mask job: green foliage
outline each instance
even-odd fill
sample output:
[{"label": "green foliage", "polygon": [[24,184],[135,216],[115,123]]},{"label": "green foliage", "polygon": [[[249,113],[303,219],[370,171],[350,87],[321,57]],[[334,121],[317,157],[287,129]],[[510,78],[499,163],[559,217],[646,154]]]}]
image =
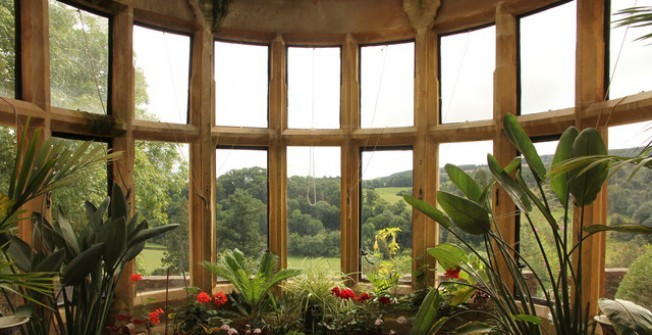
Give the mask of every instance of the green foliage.
[{"label": "green foliage", "polygon": [[278,269],[278,257],[272,254],[267,252],[262,255],[258,261],[257,269],[253,270],[248,265],[244,253],[237,249],[223,251],[215,264],[203,261],[202,265],[219,277],[223,278],[230,282],[238,292],[239,299],[236,299],[236,306],[242,315],[254,321],[258,321],[262,315],[263,310],[268,302],[268,295],[271,289],[282,282],[297,275],[301,272],[295,269]]},{"label": "green foliage", "polygon": [[[615,21],[617,26],[630,26],[636,28],[648,28],[652,26],[652,7],[639,6],[637,7],[633,7],[622,10],[617,13],[621,18]],[[646,40],[652,38],[652,33],[647,33],[636,39],[639,40]]]},{"label": "green foliage", "polygon": [[16,39],[15,32],[15,6],[13,0],[8,0],[0,3],[0,96],[14,97],[15,91],[15,65],[16,61],[15,56],[15,43]]},{"label": "green foliage", "polygon": [[652,334],[652,314],[649,310],[629,301],[623,300],[600,299],[598,302],[600,308],[608,318],[618,335],[633,335]]},{"label": "green foliage", "polygon": [[652,308],[652,246],[648,245],[645,252],[633,261],[621,282],[616,293],[616,298],[621,299],[628,300],[647,308]]}]

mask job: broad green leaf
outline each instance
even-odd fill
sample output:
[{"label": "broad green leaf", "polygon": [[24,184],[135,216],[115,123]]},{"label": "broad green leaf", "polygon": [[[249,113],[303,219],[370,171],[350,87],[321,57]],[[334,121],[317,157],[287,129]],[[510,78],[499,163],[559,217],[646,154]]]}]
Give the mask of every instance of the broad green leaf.
[{"label": "broad green leaf", "polygon": [[[452,292],[453,293],[450,302],[450,306],[458,306],[463,303],[467,302],[470,297],[476,292],[476,288],[474,287],[467,286],[463,286]],[[454,285],[458,285],[460,284],[456,284]]]},{"label": "broad green leaf", "polygon": [[404,200],[409,204],[435,221],[447,229],[451,229],[451,224],[449,218],[442,212],[434,206],[424,201],[414,197],[408,195],[404,195]]},{"label": "broad green leaf", "polygon": [[525,314],[518,314],[513,316],[514,320],[521,321],[537,325],[539,325],[542,323],[542,319],[539,317],[535,315]]},{"label": "broad green leaf", "polygon": [[470,322],[459,327],[455,330],[455,334],[461,335],[484,334],[488,334],[493,331],[493,327],[485,323],[481,322]]},{"label": "broad green leaf", "polygon": [[505,166],[503,170],[507,173],[511,173],[517,169],[520,168],[522,161],[523,160],[519,157],[516,157]]},{"label": "broad green leaf", "polygon": [[170,231],[179,227],[179,224],[169,224],[156,227],[143,230],[137,233],[128,243],[128,247],[130,248],[140,243],[148,240],[152,238]]},{"label": "broad green leaf", "polygon": [[[571,153],[573,144],[579,133],[576,127],[570,127],[561,135],[556,149],[551,167],[552,168],[571,158]],[[568,188],[569,178],[568,173],[558,173],[550,177],[550,186],[556,195],[562,205],[566,208],[568,205]]]},{"label": "broad green leaf", "polygon": [[[584,206],[593,202],[596,198],[606,178],[608,171],[606,162],[594,166],[586,171],[573,172],[569,175],[573,176],[569,181],[569,187],[570,193],[574,196],[576,203],[580,206]],[[595,128],[588,128],[580,132],[573,144],[571,154],[573,158],[585,156],[606,155],[607,151],[600,135]]]},{"label": "broad green leaf", "polygon": [[518,184],[521,188],[527,195],[530,201],[538,208],[540,212],[545,218],[552,228],[556,230],[559,229],[556,221],[551,211],[545,205],[529,188],[524,180],[520,171],[516,175],[516,177]]},{"label": "broad green leaf", "polygon": [[643,234],[652,234],[652,227],[645,226],[641,225],[627,225],[609,226],[598,224],[588,226],[584,227],[584,230],[590,233],[595,233],[605,231],[610,231],[626,233]]},{"label": "broad green leaf", "polygon": [[467,263],[468,256],[466,251],[460,247],[454,244],[448,243],[444,243],[427,249],[428,254],[436,259],[439,264],[445,269],[452,269],[461,268],[463,264]]},{"label": "broad green leaf", "polygon": [[112,189],[110,205],[110,214],[112,219],[116,219],[120,217],[128,218],[130,214],[127,202],[124,193],[121,188],[117,183],[114,183]]},{"label": "broad green leaf", "polygon": [[475,180],[465,172],[457,166],[450,164],[446,164],[445,169],[450,179],[464,194],[469,199],[479,203],[483,203],[482,195],[482,191]]},{"label": "broad green leaf", "polygon": [[518,208],[525,213],[528,213],[533,209],[526,193],[519,184],[502,169],[493,155],[489,154],[487,158],[488,165],[496,181],[507,193]]},{"label": "broad green leaf", "polygon": [[33,252],[31,247],[19,237],[14,235],[15,236],[11,236],[11,241],[8,248],[6,252],[9,256],[11,260],[21,271],[26,272],[31,272],[32,261],[31,261]]},{"label": "broad green leaf", "polygon": [[69,263],[65,266],[61,280],[63,285],[68,286],[77,284],[96,267],[96,265],[101,263],[101,259],[104,249],[104,243],[98,243],[83,251]]},{"label": "broad green leaf", "polygon": [[426,334],[438,317],[439,306],[442,299],[437,288],[430,288],[425,298],[421,304],[413,322],[410,332],[410,335],[421,335]]},{"label": "broad green leaf", "polygon": [[614,300],[608,299],[599,299],[598,304],[600,308],[605,314],[614,327],[616,331],[619,335],[635,335],[652,334],[652,312],[630,301],[622,300],[618,299]]},{"label": "broad green leaf", "polygon": [[65,258],[65,249],[59,249],[53,253],[49,255],[39,263],[35,265],[34,270],[36,272],[56,272],[58,273],[61,266]]},{"label": "broad green leaf", "polygon": [[489,215],[486,209],[482,206],[470,200],[447,192],[440,191],[437,195],[438,202],[454,223],[464,231],[471,234],[477,235],[481,235],[489,231],[490,227]]},{"label": "broad green leaf", "polygon": [[120,217],[106,223],[103,227],[103,237],[100,241],[105,243],[104,256],[105,265],[106,269],[112,269],[125,251],[127,246],[126,222],[124,217]]},{"label": "broad green leaf", "polygon": [[80,252],[80,246],[76,236],[72,227],[69,221],[65,216],[62,211],[60,207],[57,207],[57,216],[58,220],[55,221],[54,225],[55,230],[65,243],[67,248],[69,249],[73,256],[77,256]]},{"label": "broad green leaf", "polygon": [[539,155],[530,138],[518,122],[516,116],[509,114],[504,117],[503,121],[504,131],[509,140],[524,157],[529,165],[536,180],[540,182],[545,179],[546,169]]}]

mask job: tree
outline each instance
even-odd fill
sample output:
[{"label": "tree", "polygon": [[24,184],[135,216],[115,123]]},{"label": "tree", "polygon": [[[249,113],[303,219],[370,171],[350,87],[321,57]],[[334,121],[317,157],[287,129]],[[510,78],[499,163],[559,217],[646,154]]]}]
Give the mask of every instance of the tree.
[{"label": "tree", "polygon": [[6,96],[13,97],[15,90],[15,63],[16,59],[15,46],[15,9],[13,0],[8,0],[0,2],[0,96]]},{"label": "tree", "polygon": [[267,206],[261,201],[253,197],[247,190],[239,189],[235,189],[233,193],[217,204],[217,244],[218,250],[233,249],[238,248],[246,255],[253,258],[266,249],[266,229],[262,231],[262,227],[266,228],[267,222]]}]

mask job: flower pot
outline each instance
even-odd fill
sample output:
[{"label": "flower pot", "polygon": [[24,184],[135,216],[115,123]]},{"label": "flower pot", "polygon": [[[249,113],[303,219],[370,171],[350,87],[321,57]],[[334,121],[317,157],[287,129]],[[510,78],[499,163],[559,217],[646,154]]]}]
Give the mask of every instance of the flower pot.
[{"label": "flower pot", "polygon": [[29,321],[29,317],[25,316],[5,316],[0,318],[0,335],[6,335],[19,334],[20,332],[21,326]]}]

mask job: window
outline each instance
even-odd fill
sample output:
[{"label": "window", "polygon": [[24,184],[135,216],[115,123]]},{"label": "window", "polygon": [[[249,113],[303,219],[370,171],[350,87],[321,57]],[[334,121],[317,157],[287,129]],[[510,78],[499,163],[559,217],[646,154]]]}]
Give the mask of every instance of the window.
[{"label": "window", "polygon": [[[56,210],[60,208],[65,216],[71,223],[74,228],[80,229],[88,223],[84,203],[87,201],[98,207],[105,199],[108,195],[107,166],[102,164],[94,164],[84,171],[84,178],[77,178],[74,183],[69,184],[56,190],[52,194],[52,202],[51,207],[54,219],[57,219]],[[54,138],[55,141],[61,142],[71,151],[77,150],[82,141],[78,140],[59,138]],[[101,146],[105,152],[108,148],[108,144],[99,142],[92,142],[90,150],[93,147]]]},{"label": "window", "polygon": [[218,253],[226,249],[238,248],[248,257],[257,259],[259,255],[267,249],[268,244],[268,193],[267,150],[241,149],[217,149],[216,155],[217,181],[216,187],[217,195],[217,249]]},{"label": "window", "polygon": [[[136,207],[140,220],[147,220],[150,227],[175,223],[180,225],[180,227],[161,236],[148,240],[144,250],[137,256],[136,263],[137,273],[149,276],[165,276],[169,274],[172,279],[169,287],[185,287],[189,268],[188,205],[189,168],[188,159],[188,144],[183,144],[147,141],[136,141],[136,148],[134,174]],[[154,280],[147,290],[160,289],[165,289],[165,280],[158,281]]]},{"label": "window", "polygon": [[108,37],[109,27],[109,19],[64,4],[54,0],[49,0],[50,64],[51,102],[53,106],[94,113],[107,114],[108,79],[109,69],[108,63],[109,47]]},{"label": "window", "polygon": [[361,128],[379,128],[413,126],[414,84],[414,42],[397,44],[361,47],[360,58],[361,112]]},{"label": "window", "polygon": [[288,52],[288,128],[325,129],[339,128],[340,94],[341,75],[340,64],[340,48],[311,48],[289,47]]},{"label": "window", "polygon": [[238,44],[237,43],[215,42],[215,70],[216,124],[220,126],[253,127],[268,127],[268,77],[269,67],[267,46]]},{"label": "window", "polygon": [[[535,281],[534,276],[527,274],[534,272],[540,276],[546,290],[552,289],[546,270],[546,265],[553,269],[559,269],[560,264],[546,264],[538,245],[533,230],[534,229],[539,237],[547,255],[556,255],[554,238],[549,224],[538,209],[533,209],[530,213],[530,220],[521,212],[519,219],[519,239],[518,250],[522,258],[528,262],[532,268],[525,267],[525,263],[521,263],[533,295],[537,297],[543,297],[544,292],[534,290],[540,288]],[[546,190],[546,198],[560,229],[561,236],[567,235],[566,241],[572,241],[572,214],[568,214],[568,222],[564,223],[564,208],[558,199],[551,190]],[[557,146],[558,141],[533,141],[534,145],[546,168],[549,169]],[[537,188],[534,176],[523,157],[521,170],[525,183],[529,186],[531,191],[540,198],[542,192]],[[558,257],[554,256],[547,260],[551,262],[558,262]]]},{"label": "window", "polygon": [[520,98],[521,107],[519,112],[523,115],[570,107],[574,106],[575,92],[576,13],[576,5],[575,0],[537,13],[522,17],[519,22],[520,26]]},{"label": "window", "polygon": [[136,68],[136,83],[135,87],[136,111],[136,118],[141,119],[186,124],[187,120],[190,56],[190,37],[146,28],[134,25],[133,34],[134,56],[134,64]]},{"label": "window", "polygon": [[9,188],[10,177],[12,173],[14,166],[16,154],[16,132],[14,128],[4,126],[0,126],[0,194],[7,195]]},{"label": "window", "polygon": [[[488,185],[492,178],[491,173],[488,168],[486,158],[487,154],[493,152],[493,141],[476,141],[478,142],[444,143],[439,145],[439,183],[438,190],[452,193],[462,195],[461,191],[451,182],[444,168],[446,164],[453,164],[460,168],[475,179],[481,185]],[[454,226],[454,231],[480,250],[483,240],[481,236],[473,235],[466,233]],[[439,244],[448,242],[460,245],[458,240],[444,228],[440,228],[438,239]]]},{"label": "window", "polygon": [[412,194],[412,149],[385,149],[381,150],[363,151],[361,169],[362,182],[361,207],[361,262],[363,276],[371,280],[374,275],[395,277],[402,280],[409,281],[412,263],[411,259],[412,237],[411,209],[401,197],[406,194]]},{"label": "window", "polygon": [[308,272],[317,267],[335,273],[340,273],[340,253],[341,237],[340,206],[341,192],[340,163],[340,149],[336,147],[288,147],[287,154],[288,166],[288,190],[287,194],[288,232],[288,268],[300,268]]},{"label": "window", "polygon": [[[637,234],[613,233],[609,232],[606,239],[605,268],[605,297],[629,300],[648,308],[652,308],[652,296],[650,274],[652,263],[652,237]],[[652,181],[652,171],[646,167],[634,172],[634,165],[626,165],[613,174],[608,181],[608,224],[614,226],[625,224],[641,224],[652,227],[652,193],[649,186]],[[652,139],[652,123],[644,122],[609,128],[609,153],[621,156],[636,156]]]},{"label": "window", "polygon": [[493,115],[493,87],[495,63],[495,48],[496,42],[494,26],[484,28],[441,37],[440,44],[441,98],[441,123],[451,123],[492,119]]},{"label": "window", "polygon": [[[612,99],[634,94],[652,89],[649,79],[652,75],[652,68],[649,61],[652,57],[652,49],[649,45],[649,40],[645,41],[637,41],[635,40],[650,31],[643,28],[623,27],[616,27],[616,24],[612,23],[611,28],[609,45],[610,73],[609,97]],[[615,14],[621,10],[636,6],[652,6],[652,0],[620,0],[616,1],[611,1],[611,23],[627,16]]]},{"label": "window", "polygon": [[16,20],[16,14],[14,0],[8,0],[0,3],[0,96],[15,97],[15,77],[16,73],[15,69],[16,59],[16,36],[15,32]]}]

